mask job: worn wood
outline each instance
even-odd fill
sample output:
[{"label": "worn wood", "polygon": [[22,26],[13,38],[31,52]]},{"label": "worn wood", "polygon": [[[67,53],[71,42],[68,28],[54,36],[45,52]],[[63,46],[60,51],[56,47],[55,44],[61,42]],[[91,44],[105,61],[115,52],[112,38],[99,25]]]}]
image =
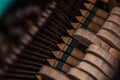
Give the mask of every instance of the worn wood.
[{"label": "worn wood", "polygon": [[60,52],[52,51],[53,55],[57,58],[60,59],[65,62],[72,66],[75,66],[73,67],[77,66],[80,61],[80,60],[77,59],[69,55],[64,53],[65,52],[58,51]]},{"label": "worn wood", "polygon": [[72,80],[70,79],[66,76],[67,75],[51,67],[45,66],[44,65],[38,73],[39,74],[43,76],[48,76],[54,80]]},{"label": "worn wood", "polygon": [[90,13],[89,11],[84,9],[80,9],[80,13],[85,17],[87,17],[91,14]]},{"label": "worn wood", "polygon": [[65,44],[70,44],[71,43],[73,39],[70,37],[63,36],[61,37]]},{"label": "worn wood", "polygon": [[[79,25],[79,28],[83,27],[82,28],[85,28],[86,29],[86,28],[91,31],[96,33],[101,28],[101,26],[95,23],[85,17],[82,16],[77,16],[76,18],[77,18],[78,21],[79,21],[80,23],[83,23],[81,25]],[[82,10],[82,13],[85,13],[85,11],[84,10]],[[88,23],[89,22],[89,23]],[[84,25],[83,25],[84,24]]]},{"label": "worn wood", "polygon": [[99,32],[98,31],[101,27],[101,26],[96,24],[92,22],[91,21],[87,28],[89,30],[95,33]]},{"label": "worn wood", "polygon": [[[103,25],[103,23],[106,21],[103,19],[90,12],[89,10],[80,10],[81,13],[83,16],[86,17],[87,19],[89,19],[90,22],[93,22],[97,24],[100,25],[100,26]],[[79,20],[79,21],[81,21]],[[80,19],[80,18],[79,18]]]},{"label": "worn wood", "polygon": [[[108,13],[101,9],[100,9],[92,4],[93,3],[84,3],[85,7],[93,13],[98,16],[104,19],[106,19],[108,17]],[[98,9],[95,11],[94,13],[94,9]]]},{"label": "worn wood", "polygon": [[120,38],[120,26],[119,26],[114,23],[106,21],[102,27],[103,28],[109,31],[113,34],[114,34]]},{"label": "worn wood", "polygon": [[108,52],[111,53],[112,57],[113,55],[115,59],[116,58],[120,63],[120,51],[117,50],[111,47]]},{"label": "worn wood", "polygon": [[120,18],[120,7],[114,7],[111,11],[110,13],[114,14],[119,15]]},{"label": "worn wood", "polygon": [[115,23],[120,26],[120,16],[114,14],[110,14],[110,15],[107,20],[108,21],[114,22]]},{"label": "worn wood", "polygon": [[76,19],[81,23],[85,23],[85,22],[87,18],[82,16],[75,16]]},{"label": "worn wood", "polygon": [[69,35],[72,36],[75,30],[73,29],[68,29],[66,30]]},{"label": "worn wood", "polygon": [[88,46],[93,43],[94,44],[96,44],[102,46],[102,48],[106,49],[107,50],[111,47],[103,41],[93,33],[87,30],[79,28],[80,29],[77,29],[73,35],[74,38],[79,42],[85,45],[86,46]]},{"label": "worn wood", "polygon": [[76,68],[71,68],[69,72],[67,73],[70,75],[74,76],[80,80],[94,80],[91,76],[84,72]]},{"label": "worn wood", "polygon": [[[101,70],[103,74],[111,78],[112,79],[113,78],[115,74],[115,70],[108,65],[104,60],[97,56],[93,54],[87,53],[85,57],[82,59],[93,64],[98,67],[96,68],[100,70]],[[110,61],[109,60],[109,62],[110,62]]]},{"label": "worn wood", "polygon": [[[118,64],[119,64],[115,57],[116,56],[118,55],[114,55],[114,56],[110,54],[112,53],[107,52],[110,50],[107,51],[105,50],[100,46],[92,44],[92,46],[91,44],[87,50],[88,54],[89,53],[93,52],[92,53],[99,56],[103,59],[110,64],[110,66],[114,68],[114,70],[118,68]],[[112,54],[114,54],[113,52]]]},{"label": "worn wood", "polygon": [[119,50],[120,50],[120,38],[119,38],[110,32],[104,29],[100,29],[97,34],[100,38],[113,47]]},{"label": "worn wood", "polygon": [[71,24],[75,30],[76,29],[79,27],[80,23],[76,22],[77,23],[73,22]]},{"label": "worn wood", "polygon": [[94,16],[92,20],[92,22],[93,22],[101,26],[104,24],[105,20],[102,19],[96,16]]},{"label": "worn wood", "polygon": [[[80,62],[80,64],[76,67],[84,70],[86,71],[95,77],[97,80],[110,80],[107,76],[104,75],[102,72],[99,71],[97,68],[90,64],[89,63],[85,62],[82,61],[82,62]],[[97,74],[98,74],[98,75]],[[97,76],[96,76],[97,75]]]},{"label": "worn wood", "polygon": [[51,66],[59,70],[64,72],[68,72],[72,66],[69,65],[63,62],[59,61],[55,59],[47,59],[47,60]]},{"label": "worn wood", "polygon": [[84,53],[80,50],[76,48],[71,47],[65,44],[57,44],[57,45],[61,51],[63,51],[70,55],[71,55],[80,60],[84,57],[85,53]]}]

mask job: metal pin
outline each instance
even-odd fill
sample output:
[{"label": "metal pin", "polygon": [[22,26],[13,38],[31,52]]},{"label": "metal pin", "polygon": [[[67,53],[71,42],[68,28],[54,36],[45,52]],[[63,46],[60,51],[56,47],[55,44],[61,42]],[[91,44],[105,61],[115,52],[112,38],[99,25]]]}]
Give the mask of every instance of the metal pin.
[{"label": "metal pin", "polygon": [[53,39],[49,36],[45,34],[38,32],[37,37],[38,38],[40,39],[43,38],[47,39],[55,43],[58,43],[58,41],[54,39]]},{"label": "metal pin", "polygon": [[49,50],[54,50],[54,48],[50,47],[49,46],[44,44],[45,43],[40,42],[32,41],[33,45],[37,46],[38,47],[43,47],[48,49]]}]

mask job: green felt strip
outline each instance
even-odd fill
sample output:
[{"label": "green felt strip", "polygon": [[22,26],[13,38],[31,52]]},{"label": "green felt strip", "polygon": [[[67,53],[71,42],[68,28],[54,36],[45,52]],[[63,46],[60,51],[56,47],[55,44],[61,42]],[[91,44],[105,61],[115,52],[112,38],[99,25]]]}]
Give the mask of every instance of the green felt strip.
[{"label": "green felt strip", "polygon": [[61,59],[64,61],[66,61],[69,56],[70,55],[64,54],[63,55]]},{"label": "green felt strip", "polygon": [[72,47],[68,47],[67,53],[70,54],[72,53],[73,49]]},{"label": "green felt strip", "polygon": [[64,64],[63,62],[59,62],[57,66],[57,70],[58,69],[62,70],[62,68]]},{"label": "green felt strip", "polygon": [[75,47],[78,42],[74,39],[73,39],[70,44],[70,46]]},{"label": "green felt strip", "polygon": [[[96,12],[98,9],[98,8],[94,6],[94,8],[90,11],[94,13],[93,15],[91,12],[88,18],[85,23],[85,26],[82,27],[85,29],[87,29],[88,26],[91,22],[94,17]],[[88,21],[88,19],[89,19],[89,20]]]}]

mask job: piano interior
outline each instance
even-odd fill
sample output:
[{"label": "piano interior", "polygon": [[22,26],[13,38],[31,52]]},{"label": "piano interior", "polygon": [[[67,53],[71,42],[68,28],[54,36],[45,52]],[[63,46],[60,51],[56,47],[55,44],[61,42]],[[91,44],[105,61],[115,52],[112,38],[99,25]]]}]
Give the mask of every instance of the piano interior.
[{"label": "piano interior", "polygon": [[120,80],[120,40],[120,0],[1,0],[0,3],[1,7],[0,14],[0,80]]}]

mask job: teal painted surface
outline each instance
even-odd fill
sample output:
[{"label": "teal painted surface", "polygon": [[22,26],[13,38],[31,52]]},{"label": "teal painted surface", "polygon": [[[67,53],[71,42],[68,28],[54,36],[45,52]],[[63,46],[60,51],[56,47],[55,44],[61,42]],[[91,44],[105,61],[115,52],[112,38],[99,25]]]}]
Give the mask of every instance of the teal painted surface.
[{"label": "teal painted surface", "polygon": [[72,46],[71,48],[70,46],[67,51],[68,54],[71,54],[73,50]]},{"label": "teal painted surface", "polygon": [[70,55],[68,55],[64,53],[63,57],[62,55],[62,60],[65,61],[66,61],[69,56]]},{"label": "teal painted surface", "polygon": [[0,0],[0,19],[4,13],[7,9],[7,7],[8,7],[12,4],[14,0]]},{"label": "teal painted surface", "polygon": [[91,13],[90,12],[90,16],[88,17],[91,22],[92,20],[93,19],[95,15]]},{"label": "teal painted surface", "polygon": [[59,62],[58,66],[57,64],[57,69],[63,70],[62,69],[62,68],[64,64],[63,62]]},{"label": "teal painted surface", "polygon": [[98,9],[99,8],[95,7],[91,10],[93,13],[93,15],[91,12],[88,18],[85,23],[85,26],[82,27],[85,29],[87,29],[88,26],[91,22],[94,17],[96,12]]},{"label": "teal painted surface", "polygon": [[[76,40],[72,40],[71,44],[69,44],[73,47],[68,47],[67,53],[70,54],[68,55],[64,54],[62,57],[62,60],[65,61],[67,60],[68,56],[72,53],[74,47],[76,46],[77,42]],[[87,19],[85,23],[86,26],[82,27],[86,29],[87,29],[87,27],[90,23],[94,17],[96,15],[92,14],[89,15],[89,20]],[[57,66],[58,69],[62,70],[62,68],[64,64],[63,62],[60,62]],[[99,9],[96,7],[94,7],[92,10],[93,13],[94,13]]]},{"label": "teal painted surface", "polygon": [[91,11],[95,14],[98,9],[98,7],[94,6],[93,10]]},{"label": "teal painted surface", "polygon": [[69,44],[73,47],[75,47],[77,43],[77,41],[73,39],[71,43]]},{"label": "teal painted surface", "polygon": [[85,26],[82,27],[85,29],[87,29],[89,24],[91,23],[89,22],[92,22],[87,19],[85,23]]},{"label": "teal painted surface", "polygon": [[[66,54],[64,53],[64,54],[61,59],[64,61],[66,61],[70,54],[72,53],[73,49],[76,45],[77,44],[77,41],[76,40],[72,40],[71,44],[70,44],[72,47],[68,47],[68,50],[67,51],[68,54]],[[61,64],[61,65],[63,65]],[[69,54],[69,55],[68,54]]]}]

